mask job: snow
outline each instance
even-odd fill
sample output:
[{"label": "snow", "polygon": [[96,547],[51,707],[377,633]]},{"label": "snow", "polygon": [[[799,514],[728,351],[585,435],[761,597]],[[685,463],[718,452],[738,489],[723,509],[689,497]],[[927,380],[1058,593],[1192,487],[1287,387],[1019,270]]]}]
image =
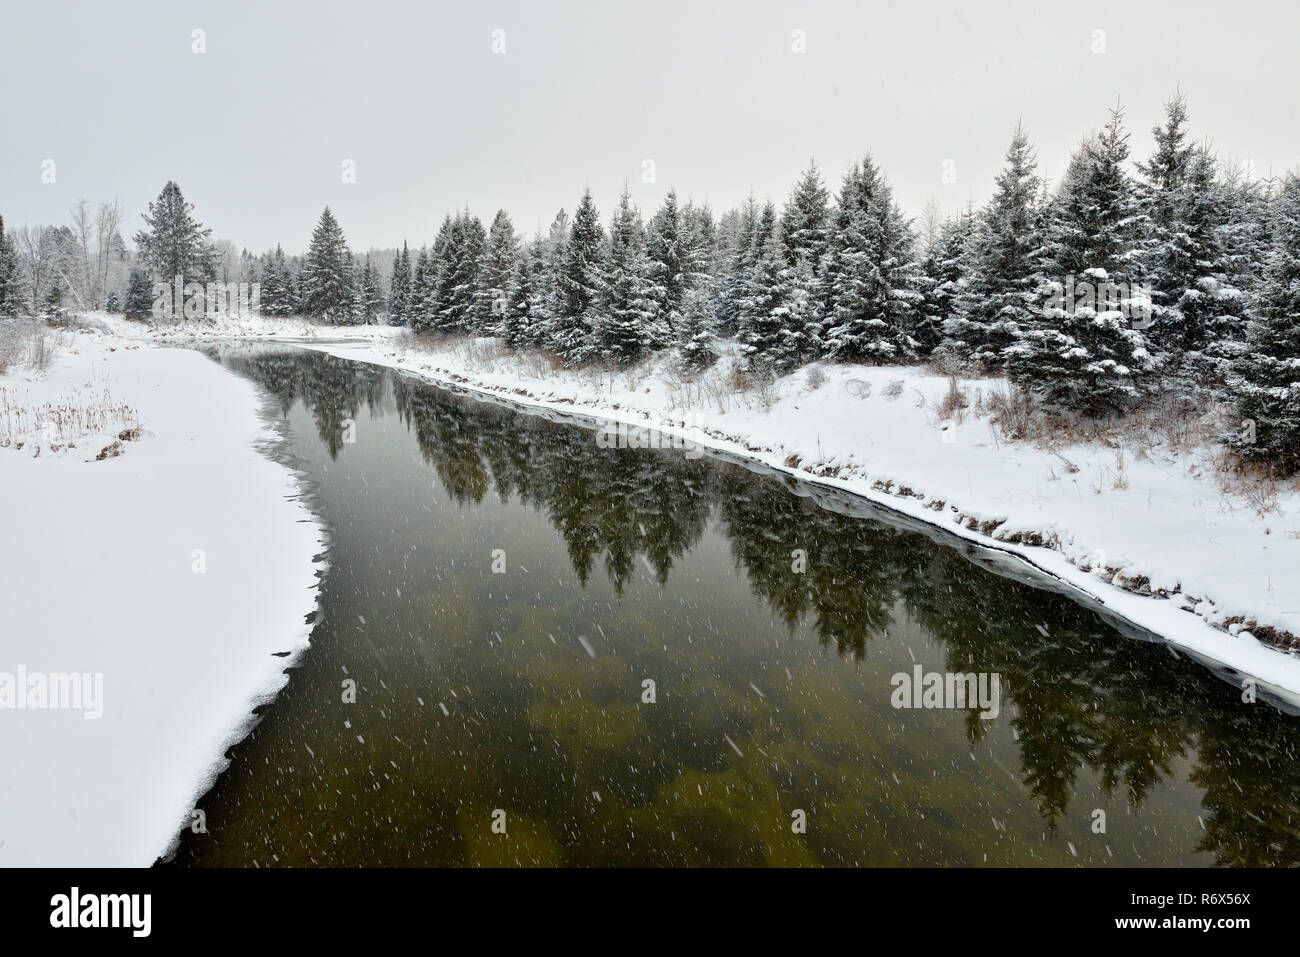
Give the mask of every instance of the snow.
[{"label": "snow", "polygon": [[0,375],[0,388],[28,408],[50,403],[86,403],[106,394],[137,412],[142,436],[122,442],[120,456],[94,461],[117,427],[87,432],[55,451],[38,428],[0,451],[0,486],[6,506],[0,550],[0,606],[4,607],[0,672],[102,674],[102,717],[86,717],[81,710],[0,709],[0,748],[7,769],[0,790],[0,866],[145,866],[166,852],[196,801],[226,764],[223,752],[247,733],[255,706],[270,699],[288,681],[283,671],[307,645],[306,617],[316,603],[314,556],[323,551],[323,534],[300,496],[296,475],[257,449],[273,435],[260,417],[256,388],[193,350],[162,348],[82,333],[66,345],[47,375]]},{"label": "snow", "polygon": [[[1005,442],[992,429],[987,415],[967,414],[960,423],[941,419],[939,411],[950,382],[921,368],[822,364],[823,384],[812,388],[805,367],[778,381],[774,387],[739,394],[726,387],[726,356],[703,385],[685,385],[663,355],[625,374],[562,370],[506,352],[490,339],[413,345],[402,330],[389,327],[313,327],[298,319],[269,323],[253,319],[171,329],[169,336],[278,338],[342,357],[400,369],[446,386],[494,395],[522,406],[650,428],[882,503],[906,515],[1025,562],[1056,579],[1067,592],[1099,602],[1105,614],[1154,633],[1235,681],[1234,671],[1257,679],[1260,694],[1292,710],[1300,710],[1300,657],[1259,641],[1238,620],[1300,636],[1300,490],[1281,488],[1274,510],[1260,516],[1245,497],[1220,488],[1210,458],[1214,449],[1128,451],[1121,467],[1113,448],[1058,439],[1050,449],[1028,442]],[[960,381],[971,401],[1006,386],[1000,379]]]}]

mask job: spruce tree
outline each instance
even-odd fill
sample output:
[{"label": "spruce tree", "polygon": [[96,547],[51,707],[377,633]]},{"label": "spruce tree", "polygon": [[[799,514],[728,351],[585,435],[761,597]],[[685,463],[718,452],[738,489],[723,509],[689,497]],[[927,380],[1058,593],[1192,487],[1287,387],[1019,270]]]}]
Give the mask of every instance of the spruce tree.
[{"label": "spruce tree", "polygon": [[405,325],[415,331],[424,331],[430,328],[428,317],[430,310],[428,301],[433,289],[432,269],[429,248],[422,246],[411,274],[411,278],[404,305]]},{"label": "spruce tree", "polygon": [[723,336],[735,335],[739,328],[742,305],[748,294],[751,272],[757,260],[757,252],[762,244],[756,242],[755,237],[760,211],[755,197],[751,192],[740,212],[731,218],[724,269],[720,278],[718,294],[717,333]]},{"label": "spruce tree", "polygon": [[129,274],[125,300],[123,310],[125,318],[142,320],[151,318],[153,304],[152,285],[149,274],[145,270],[138,268],[132,268]]},{"label": "spruce tree", "polygon": [[644,230],[639,212],[632,207],[626,185],[611,223],[608,256],[597,313],[593,322],[592,343],[595,355],[616,365],[627,366],[638,360],[647,346],[662,339],[664,334],[656,328],[661,313],[655,300],[664,293],[647,277],[651,269],[645,251]]},{"label": "spruce tree", "polygon": [[456,236],[458,229],[457,223],[450,214],[446,214],[429,252],[425,270],[423,288],[419,294],[422,302],[419,324],[421,328],[430,330],[442,328],[443,314],[451,299],[451,248],[457,241]]},{"label": "spruce tree", "polygon": [[915,358],[917,343],[912,334],[920,299],[917,267],[912,258],[913,235],[894,199],[892,191],[869,156],[846,172],[832,221],[831,235],[819,278],[823,317],[823,337],[829,354],[839,359],[899,362]]},{"label": "spruce tree", "polygon": [[372,262],[368,259],[364,267],[356,268],[354,272],[355,277],[352,316],[352,324],[363,325],[373,323],[382,310],[383,303],[379,288],[378,274]]},{"label": "spruce tree", "polygon": [[687,294],[681,325],[678,336],[678,360],[681,367],[686,373],[695,373],[708,368],[717,360],[715,329],[716,323],[712,305],[714,297],[708,287],[698,287]]},{"label": "spruce tree", "polygon": [[526,244],[520,253],[506,293],[506,310],[501,322],[501,334],[512,348],[520,348],[537,344],[541,319],[535,311],[542,297],[541,281],[545,268],[544,244],[539,237]]},{"label": "spruce tree", "polygon": [[1156,364],[1140,328],[1148,316],[1149,300],[1141,283],[1143,220],[1133,185],[1124,168],[1128,155],[1128,135],[1122,127],[1122,112],[1117,108],[1100,134],[1086,141],[1075,155],[1050,212],[1045,243],[1047,279],[1039,291],[1042,313],[1004,353],[1011,377],[1058,407],[1095,416],[1127,410],[1143,397]]},{"label": "spruce tree", "polygon": [[183,283],[195,282],[206,283],[215,277],[215,249],[210,240],[211,230],[202,226],[193,215],[194,205],[186,201],[178,185],[173,181],[168,181],[157,199],[149,203],[147,212],[142,216],[147,226],[135,235],[139,261],[157,280],[170,283],[181,275]]},{"label": "spruce tree", "polygon": [[305,303],[305,312],[308,317],[330,323],[347,323],[351,320],[353,297],[351,266],[351,255],[341,228],[327,205],[314,229],[302,273],[302,293]]},{"label": "spruce tree", "polygon": [[281,246],[277,245],[275,251],[262,257],[259,297],[260,310],[264,315],[282,317],[294,314],[296,305],[290,275]]},{"label": "spruce tree", "polygon": [[1213,390],[1221,385],[1235,357],[1244,346],[1246,301],[1244,295],[1232,285],[1228,275],[1230,267],[1221,242],[1220,228],[1227,219],[1226,200],[1214,157],[1204,148],[1193,155],[1184,181],[1178,189],[1174,214],[1176,227],[1166,234],[1159,263],[1159,291],[1168,305],[1156,312],[1150,333],[1168,372],[1181,388],[1194,391]]},{"label": "spruce tree", "polygon": [[3,217],[0,217],[0,316],[15,315],[20,307],[20,272],[16,244],[13,238],[5,230]]},{"label": "spruce tree", "polygon": [[570,364],[584,361],[590,353],[590,334],[593,307],[597,304],[603,282],[603,232],[596,207],[588,188],[576,209],[572,224],[564,243],[558,278],[559,300],[556,313],[551,322],[548,336],[550,347]]},{"label": "spruce tree", "polygon": [[681,316],[686,293],[691,287],[692,275],[696,269],[695,257],[689,243],[690,228],[678,205],[676,191],[670,189],[646,229],[646,241],[649,264],[649,276],[657,290],[659,317],[667,336],[671,337]]},{"label": "spruce tree", "polygon": [[969,357],[968,345],[960,336],[963,317],[958,316],[956,304],[970,278],[968,257],[971,253],[973,215],[968,211],[946,222],[920,261],[920,291],[922,296],[913,333],[919,358],[927,357],[947,338],[947,346],[957,354]]},{"label": "spruce tree", "polygon": [[825,253],[830,216],[828,191],[823,184],[815,162],[810,162],[810,166],[794,189],[784,209],[781,219],[782,236],[786,261],[792,266],[804,259],[813,264],[819,263]]},{"label": "spruce tree", "polygon": [[482,327],[492,335],[504,335],[519,257],[519,244],[511,219],[504,210],[499,210],[493,220],[482,255],[480,270],[478,310]]},{"label": "spruce tree", "polygon": [[992,370],[1003,367],[1003,351],[1017,341],[1022,331],[1035,323],[1042,307],[1037,295],[1043,282],[1042,242],[1037,198],[1043,185],[1036,173],[1036,160],[1027,133],[1018,124],[1006,153],[1005,165],[997,178],[994,196],[978,217],[960,227],[957,234],[944,237],[951,255],[957,242],[966,242],[961,278],[952,288],[951,313],[942,327],[947,345],[957,355]]},{"label": "spruce tree", "polygon": [[1291,175],[1284,184],[1273,211],[1274,238],[1250,331],[1249,346],[1238,358],[1231,381],[1232,392],[1238,396],[1239,430],[1226,440],[1244,459],[1266,463],[1283,476],[1300,471],[1300,178]]},{"label": "spruce tree", "polygon": [[742,303],[739,334],[744,356],[751,370],[771,370],[785,372],[797,365],[809,352],[806,311],[809,304],[809,289],[796,287],[794,267],[788,266],[774,208],[769,201],[760,215],[756,234],[765,237],[750,273],[749,290]]},{"label": "spruce tree", "polygon": [[409,322],[407,313],[412,276],[408,244],[404,239],[402,249],[395,258],[390,283],[389,308],[389,325],[404,326]]}]

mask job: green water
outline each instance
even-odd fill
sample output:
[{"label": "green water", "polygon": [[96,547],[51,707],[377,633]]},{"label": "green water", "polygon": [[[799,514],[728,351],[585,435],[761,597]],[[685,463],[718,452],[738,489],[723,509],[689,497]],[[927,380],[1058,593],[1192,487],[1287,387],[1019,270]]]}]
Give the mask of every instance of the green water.
[{"label": "green water", "polygon": [[[910,527],[868,506],[733,464],[666,451],[598,448],[593,431],[462,397],[362,364],[284,349],[222,353],[219,360],[273,394],[286,427],[283,450],[302,470],[331,539],[311,647],[212,790],[200,800],[208,833],[183,832],[175,860],[182,865],[1294,865],[1300,862],[1300,720],[1243,700],[1235,688],[1160,644],[1122,635],[1092,610],[1057,593],[987,571],[970,546]],[[894,708],[892,676],[923,671],[998,674],[1001,712],[987,720],[974,708]]]}]

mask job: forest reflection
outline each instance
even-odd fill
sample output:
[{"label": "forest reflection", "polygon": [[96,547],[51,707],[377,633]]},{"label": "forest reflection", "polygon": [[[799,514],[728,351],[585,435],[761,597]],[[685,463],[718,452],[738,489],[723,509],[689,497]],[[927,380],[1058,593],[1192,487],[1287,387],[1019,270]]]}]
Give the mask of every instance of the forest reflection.
[{"label": "forest reflection", "polygon": [[[220,349],[213,356],[266,388],[286,416],[298,401],[307,408],[332,459],[346,454],[348,421],[394,408],[413,436],[420,455],[452,500],[468,507],[491,497],[524,504],[544,516],[563,541],[572,569],[584,586],[604,574],[620,596],[635,576],[651,573],[660,587],[670,587],[674,567],[713,527],[726,537],[736,569],[788,629],[809,628],[826,652],[859,662],[870,658],[873,643],[905,617],[942,646],[947,671],[1001,674],[1003,721],[1010,721],[1018,743],[1020,779],[1049,829],[1061,818],[1085,771],[1137,808],[1170,776],[1184,775],[1200,792],[1202,831],[1197,847],[1223,866],[1300,865],[1300,772],[1297,721],[1264,704],[1245,704],[1234,688],[1156,644],[1123,637],[1092,611],[1059,595],[986,571],[956,548],[906,528],[825,508],[793,483],[707,458],[690,460],[679,452],[600,449],[592,431],[457,395],[377,367],[298,350]],[[973,746],[990,730],[973,709],[966,717],[966,735]],[[792,573],[792,552],[806,550],[806,572]]]}]

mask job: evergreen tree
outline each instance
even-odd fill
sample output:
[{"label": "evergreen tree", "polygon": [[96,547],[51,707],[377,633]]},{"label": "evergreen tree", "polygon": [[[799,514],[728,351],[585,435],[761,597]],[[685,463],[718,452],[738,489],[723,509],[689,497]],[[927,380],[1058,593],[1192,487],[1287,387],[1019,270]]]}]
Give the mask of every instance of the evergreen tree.
[{"label": "evergreen tree", "polygon": [[519,348],[537,344],[544,324],[544,313],[542,283],[546,267],[545,258],[545,245],[539,237],[526,244],[519,257],[517,267],[513,273],[506,296],[507,304],[500,333],[511,347]]},{"label": "evergreen tree", "polygon": [[796,186],[785,207],[781,219],[784,253],[787,263],[793,266],[802,258],[813,264],[819,263],[825,253],[830,216],[828,191],[823,184],[815,162],[810,162],[810,166]]},{"label": "evergreen tree", "polygon": [[514,291],[514,275],[518,267],[519,255],[519,243],[509,216],[504,210],[499,210],[493,220],[483,252],[480,270],[479,313],[483,328],[493,335],[505,335],[510,308],[510,298]]},{"label": "evergreen tree", "polygon": [[486,232],[480,220],[466,209],[450,220],[450,227],[444,235],[441,231],[434,245],[433,258],[437,271],[432,302],[426,302],[426,308],[435,307],[432,318],[433,327],[441,332],[479,334],[484,331],[482,323],[491,312],[481,292],[479,270],[486,239]]},{"label": "evergreen tree", "polygon": [[184,283],[195,282],[206,283],[215,277],[215,249],[210,240],[211,230],[201,225],[193,215],[194,205],[185,200],[178,185],[173,181],[168,181],[156,201],[148,203],[148,211],[142,216],[147,226],[133,237],[138,247],[139,261],[158,281],[172,283],[180,275]]},{"label": "evergreen tree", "polygon": [[649,265],[649,276],[656,290],[659,317],[666,336],[671,337],[680,318],[686,293],[691,287],[691,280],[697,267],[694,252],[689,243],[690,227],[678,205],[676,191],[671,188],[646,229],[646,242]]},{"label": "evergreen tree", "polygon": [[897,362],[915,357],[917,343],[912,334],[919,302],[917,266],[911,259],[913,236],[893,198],[892,190],[877,170],[869,156],[846,172],[832,221],[832,229],[820,276],[820,296],[824,311],[822,335],[830,355],[840,359]]},{"label": "evergreen tree", "polygon": [[572,225],[564,242],[558,277],[559,302],[548,332],[549,346],[570,364],[582,361],[588,356],[593,307],[597,304],[603,282],[603,232],[589,188],[584,194],[575,213]]},{"label": "evergreen tree", "polygon": [[455,241],[456,223],[450,214],[446,214],[428,254],[422,281],[417,284],[420,288],[416,294],[421,303],[417,319],[412,318],[412,324],[426,330],[441,329],[443,311],[450,300],[451,289],[450,280],[450,249]]},{"label": "evergreen tree", "polygon": [[259,297],[260,310],[264,315],[282,317],[291,315],[295,312],[296,304],[291,275],[281,246],[277,245],[275,251],[262,257]]},{"label": "evergreen tree", "polygon": [[3,217],[0,217],[0,316],[17,314],[20,304],[20,276],[18,255],[15,241],[5,230]]},{"label": "evergreen tree", "polygon": [[148,273],[144,269],[135,268],[130,271],[123,310],[125,318],[142,320],[151,318],[153,301],[152,284]]},{"label": "evergreen tree", "polygon": [[593,323],[592,344],[596,355],[617,365],[630,365],[639,359],[646,347],[663,339],[663,333],[657,328],[660,312],[656,301],[664,292],[647,277],[651,269],[646,257],[643,225],[638,211],[631,206],[629,192],[625,186],[611,224],[608,259],[598,311]]},{"label": "evergreen tree", "polygon": [[748,295],[750,278],[761,244],[755,240],[760,210],[752,192],[740,211],[731,219],[725,263],[718,289],[717,333],[723,336],[735,335],[739,328],[742,305]]},{"label": "evergreen tree", "polygon": [[389,308],[389,324],[397,326],[404,326],[408,324],[408,307],[412,278],[408,244],[404,240],[402,249],[395,258],[390,283]]},{"label": "evergreen tree", "polygon": [[808,286],[797,284],[795,267],[787,265],[784,248],[773,205],[769,202],[760,214],[756,236],[765,237],[751,271],[748,292],[742,303],[739,336],[747,363],[751,369],[784,372],[794,367],[811,352],[808,336],[807,311],[811,303]]},{"label": "evergreen tree", "polygon": [[350,254],[341,228],[328,206],[324,210],[313,233],[302,273],[302,292],[305,303],[305,312],[308,317],[330,323],[347,323],[351,317],[353,296]]},{"label": "evergreen tree", "polygon": [[919,270],[921,299],[913,335],[917,342],[917,352],[920,357],[927,357],[947,338],[947,346],[957,354],[969,357],[968,343],[961,338],[963,319],[957,312],[957,302],[969,280],[968,272],[973,230],[973,217],[969,211],[945,223],[921,260]]},{"label": "evergreen tree", "polygon": [[1130,327],[1130,319],[1145,319],[1149,301],[1140,282],[1143,224],[1133,185],[1123,169],[1128,156],[1128,134],[1122,129],[1122,112],[1116,108],[1103,132],[1084,143],[1073,159],[1049,217],[1045,247],[1050,278],[1039,291],[1045,305],[1042,314],[1004,354],[1012,378],[1057,406],[1091,415],[1124,411],[1143,396],[1155,364],[1140,328]]},{"label": "evergreen tree", "polygon": [[714,329],[716,324],[712,309],[713,296],[707,288],[695,288],[687,296],[678,337],[678,352],[679,362],[683,370],[689,373],[699,372],[713,365],[717,358]]},{"label": "evergreen tree", "polygon": [[1221,228],[1227,218],[1226,197],[1217,177],[1217,164],[1208,150],[1198,150],[1193,156],[1183,182],[1177,189],[1173,214],[1174,227],[1164,233],[1155,284],[1158,296],[1168,305],[1158,309],[1150,334],[1168,372],[1179,380],[1182,387],[1191,390],[1213,389],[1222,383],[1245,338],[1245,297],[1227,278],[1230,267],[1221,244]]},{"label": "evergreen tree", "polygon": [[436,272],[429,247],[422,246],[419,252],[412,276],[405,309],[408,326],[416,331],[426,331],[432,328],[431,317],[434,313],[434,299],[436,292]]},{"label": "evergreen tree", "polygon": [[1237,410],[1241,419],[1240,430],[1227,441],[1245,459],[1267,463],[1284,476],[1300,471],[1300,178],[1291,175],[1284,184],[1274,210],[1274,239],[1250,332],[1249,346],[1236,361],[1231,386],[1238,399]]},{"label": "evergreen tree", "polygon": [[383,301],[379,289],[378,274],[372,262],[368,258],[365,266],[354,271],[355,278],[352,312],[352,324],[363,325],[373,323],[383,308]]},{"label": "evergreen tree", "polygon": [[[994,370],[1002,366],[1004,349],[1016,342],[1022,330],[1034,324],[1042,307],[1037,295],[1043,282],[1040,219],[1036,199],[1043,185],[1036,173],[1036,160],[1026,132],[1018,124],[1006,154],[1006,164],[996,180],[995,195],[979,217],[960,226],[957,235],[945,235],[946,254],[954,254],[956,243],[965,242],[964,275],[952,285],[951,311],[942,328],[949,347],[955,354]],[[943,272],[944,281],[951,279],[951,272]]]}]

